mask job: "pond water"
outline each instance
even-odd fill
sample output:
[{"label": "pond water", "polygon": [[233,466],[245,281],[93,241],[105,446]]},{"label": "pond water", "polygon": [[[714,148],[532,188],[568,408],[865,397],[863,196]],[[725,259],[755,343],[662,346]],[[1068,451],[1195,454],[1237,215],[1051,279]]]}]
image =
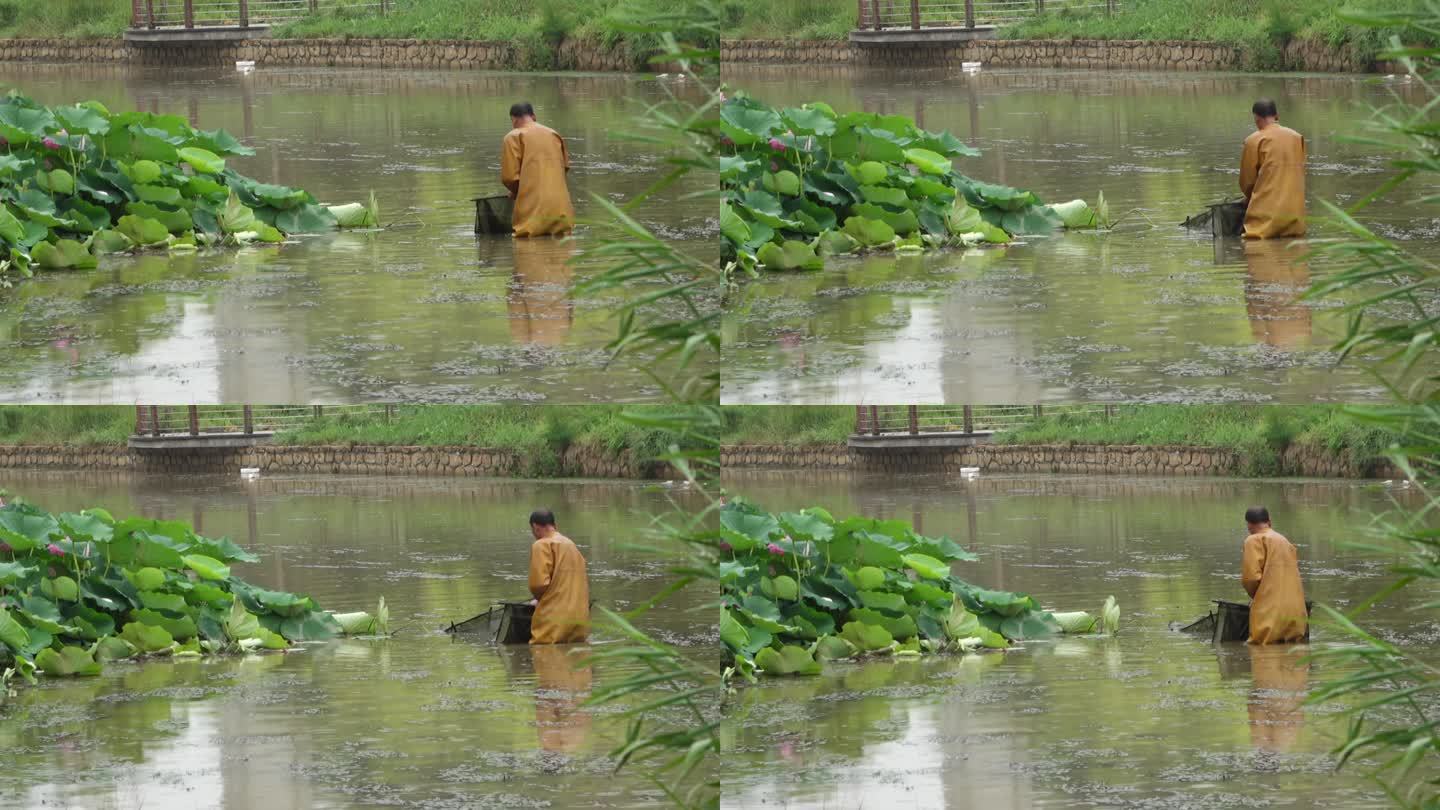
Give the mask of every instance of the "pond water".
[{"label": "pond water", "polygon": [[[726,471],[726,488],[776,512],[820,504],[838,517],[854,514],[911,521],[925,534],[948,536],[981,558],[958,566],[959,575],[982,586],[1033,593],[1048,609],[1097,611],[1108,594],[1116,596],[1123,615],[1114,639],[1074,637],[1026,643],[1004,653],[832,665],[818,678],[762,681],[728,701],[724,786],[727,808],[850,808],[895,806],[895,796],[914,807],[1119,807],[1124,808],[1389,807],[1386,799],[1358,766],[1335,773],[1329,752],[1345,732],[1333,707],[1300,706],[1305,693],[1336,672],[1297,657],[1335,642],[1336,634],[1316,627],[1310,644],[1252,650],[1242,643],[1217,645],[1169,629],[1169,623],[1202,617],[1216,598],[1245,601],[1238,577],[1245,507],[1267,504],[1278,530],[1297,544],[1308,599],[1351,606],[1386,583],[1386,561],[1341,548],[1342,541],[1361,539],[1371,517],[1407,495],[1374,482],[987,476],[974,482],[940,476],[886,478],[846,473]],[[1396,642],[1434,644],[1440,626],[1419,623],[1405,610],[1434,594],[1413,592],[1378,607],[1368,623]]]},{"label": "pond water", "polygon": [[[956,72],[726,66],[726,82],[778,106],[823,99],[838,109],[910,115],[928,129],[948,129],[983,153],[957,165],[974,178],[1033,190],[1048,202],[1104,195],[1118,224],[1114,233],[1074,232],[992,249],[838,260],[817,274],[764,274],[727,303],[723,400],[728,403],[1015,402],[1097,400],[1196,401],[1356,401],[1384,396],[1362,359],[1334,373],[1332,347],[1345,328],[1335,302],[1302,305],[1294,297],[1330,268],[1323,259],[1293,260],[1336,231],[1312,220],[1311,239],[1248,244],[1187,231],[1177,224],[1224,197],[1236,197],[1241,142],[1254,129],[1249,106],[1260,95],[1276,98],[1283,122],[1305,134],[1309,150],[1308,195],[1312,219],[1323,201],[1355,202],[1387,177],[1385,159],[1369,148],[1343,142],[1392,91],[1415,99],[1409,84],[1363,76],[1201,74],[995,70],[972,75]],[[1408,203],[1426,190],[1418,188],[1388,197],[1367,216],[1380,232],[1432,258],[1440,258],[1440,209]]]},{"label": "pond water", "polygon": [[[172,257],[164,255],[106,259],[94,272],[48,273],[0,295],[0,397],[6,401],[171,402],[529,401],[638,401],[664,398],[651,379],[623,364],[606,371],[604,345],[614,337],[616,302],[645,289],[580,298],[570,288],[597,272],[594,266],[567,266],[575,251],[597,238],[595,228],[581,227],[574,242],[474,235],[474,197],[499,192],[499,148],[513,100],[531,100],[542,121],[565,135],[572,155],[571,190],[581,220],[603,214],[592,195],[620,202],[659,180],[665,156],[624,136],[640,129],[635,112],[663,95],[664,88],[637,75],[557,75],[333,69],[263,69],[247,75],[216,69],[158,69],[8,64],[0,66],[0,88],[16,88],[50,105],[97,98],[114,111],[133,109],[187,116],[196,127],[228,129],[258,154],[231,162],[237,170],[260,180],[305,188],[325,203],[363,201],[374,190],[388,231],[305,236],[296,244]],[[715,251],[715,206],[681,198],[706,184],[696,179],[640,205],[636,217],[665,237]]]},{"label": "pond water", "polygon": [[[641,482],[551,481],[276,476],[248,484],[229,478],[18,473],[6,470],[4,486],[54,511],[102,505],[116,514],[191,520],[208,536],[228,535],[263,559],[236,572],[258,585],[310,594],[331,611],[371,610],[385,596],[396,635],[387,641],[343,640],[307,645],[289,653],[177,663],[109,664],[101,678],[41,681],[0,706],[0,746],[7,764],[0,772],[0,806],[140,809],[163,807],[292,809],[367,807],[618,808],[664,806],[663,798],[638,768],[614,774],[610,753],[623,738],[627,723],[620,706],[581,707],[592,689],[627,673],[616,662],[574,668],[574,656],[608,644],[602,629],[591,644],[532,649],[453,640],[437,628],[480,612],[496,600],[526,598],[529,510],[547,505],[587,557],[596,604],[622,609],[654,594],[664,585],[663,564],[624,546],[640,541],[649,515],[668,511],[666,496]],[[681,593],[673,607],[647,616],[646,629],[671,641],[709,650],[714,641],[713,612],[691,610],[706,599]]]}]

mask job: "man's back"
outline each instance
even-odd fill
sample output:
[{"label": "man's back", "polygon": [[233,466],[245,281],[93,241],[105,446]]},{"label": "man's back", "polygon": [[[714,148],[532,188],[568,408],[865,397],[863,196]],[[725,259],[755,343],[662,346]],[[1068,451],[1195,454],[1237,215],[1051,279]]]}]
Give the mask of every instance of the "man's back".
[{"label": "man's back", "polygon": [[531,644],[583,642],[587,640],[589,627],[589,594],[586,561],[576,545],[567,537],[557,531],[533,542],[530,557],[529,584],[531,592],[540,591],[531,631]]},{"label": "man's back", "polygon": [[1272,529],[1268,529],[1248,536],[1244,542],[1242,570],[1242,584],[1252,597],[1249,641],[1256,644],[1277,643],[1300,640],[1307,634],[1308,622],[1296,548],[1287,538]]},{"label": "man's back", "polygon": [[1306,148],[1304,137],[1294,130],[1275,122],[1246,137],[1242,157],[1240,186],[1248,201],[1245,223],[1245,237],[1250,238],[1294,237],[1305,235],[1305,174]]}]

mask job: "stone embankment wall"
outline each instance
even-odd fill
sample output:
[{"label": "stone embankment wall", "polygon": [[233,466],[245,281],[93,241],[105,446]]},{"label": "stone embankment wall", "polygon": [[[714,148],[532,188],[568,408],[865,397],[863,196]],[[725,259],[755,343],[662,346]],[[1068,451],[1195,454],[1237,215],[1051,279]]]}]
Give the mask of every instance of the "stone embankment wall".
[{"label": "stone embankment wall", "polygon": [[[530,468],[525,457],[511,450],[470,447],[366,446],[292,446],[266,445],[247,448],[176,449],[136,450],[120,446],[94,447],[50,446],[0,446],[0,467],[63,470],[125,470],[172,474],[236,474],[241,467],[256,467],[267,473],[408,475],[421,476],[503,477],[524,476]],[[676,472],[667,465],[633,461],[628,451],[617,454],[599,448],[571,446],[562,453],[554,474],[563,477],[606,478],[674,478]]]},{"label": "stone embankment wall", "polygon": [[[960,448],[877,448],[855,449],[837,445],[798,447],[775,445],[728,446],[722,450],[722,464],[727,468],[849,469],[890,473],[958,473],[961,467],[977,467],[986,472],[1182,476],[1242,476],[1250,467],[1249,460],[1238,451],[1212,447],[1087,445],[982,445]],[[1399,478],[1398,471],[1384,463],[1361,467],[1342,456],[1308,448],[1291,447],[1279,458],[1280,474],[1303,477],[1350,478]]]},{"label": "stone embankment wall", "polygon": [[[873,45],[857,45],[844,41],[734,40],[722,42],[722,62],[742,64],[800,64],[823,65],[847,64],[887,67],[959,67],[962,62],[980,62],[992,68],[1082,68],[1089,69],[1199,71],[1236,70],[1245,68],[1245,53],[1236,47],[1210,42],[1120,40],[1011,40],[989,39],[958,43]],[[1297,40],[1283,48],[1285,70],[1328,72],[1394,72],[1394,65],[1367,62],[1349,49],[1335,49],[1323,43]]]},{"label": "stone embankment wall", "polygon": [[[236,61],[255,61],[259,67],[384,67],[422,69],[516,70],[534,67],[525,63],[525,54],[512,42],[496,42],[384,39],[255,39],[236,42],[183,44],[130,44],[118,39],[84,40],[60,39],[0,39],[0,62],[58,62],[125,63],[177,67],[205,66],[232,67]],[[585,71],[633,71],[641,68],[636,59],[621,47],[608,48],[589,40],[564,40],[555,51],[555,68]]]}]

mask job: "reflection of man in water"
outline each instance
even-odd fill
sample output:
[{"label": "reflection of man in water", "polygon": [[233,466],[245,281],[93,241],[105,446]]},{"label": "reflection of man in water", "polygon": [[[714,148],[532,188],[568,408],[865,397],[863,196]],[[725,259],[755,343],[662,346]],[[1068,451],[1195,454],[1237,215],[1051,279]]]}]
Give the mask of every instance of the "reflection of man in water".
[{"label": "reflection of man in water", "polygon": [[1303,250],[1292,243],[1263,240],[1246,240],[1243,245],[1248,268],[1245,290],[1248,315],[1255,340],[1279,348],[1293,348],[1308,345],[1312,334],[1311,309],[1295,299],[1308,288],[1310,282],[1308,264],[1300,260]]},{"label": "reflection of man in water", "polygon": [[1308,627],[1308,620],[1295,545],[1272,528],[1267,508],[1261,506],[1248,509],[1245,517],[1249,534],[1243,544],[1242,585],[1252,598],[1249,617],[1250,629],[1248,643],[1258,645],[1299,641],[1305,637]]},{"label": "reflection of man in water", "polygon": [[1289,750],[1295,743],[1305,720],[1302,708],[1308,684],[1309,665],[1305,658],[1309,652],[1303,648],[1251,646],[1253,686],[1248,699],[1248,710],[1253,748],[1280,753]]},{"label": "reflection of man in water", "polygon": [[1247,204],[1244,237],[1251,238],[1293,237],[1305,235],[1305,178],[1306,144],[1301,134],[1278,123],[1278,113],[1274,100],[1260,98],[1252,107],[1256,129],[1244,142],[1239,183]]},{"label": "reflection of man in water", "polygon": [[587,640],[589,628],[589,592],[586,560],[573,542],[557,530],[553,513],[548,510],[537,510],[530,515],[530,525],[535,542],[531,546],[528,584],[537,608],[531,621],[531,645],[582,642]]},{"label": "reflection of man in water", "polygon": [[564,139],[555,131],[538,123],[532,105],[523,101],[511,106],[512,130],[505,136],[502,149],[501,179],[514,201],[512,223],[514,236],[525,237],[567,233],[573,228],[574,212],[565,177],[570,168],[568,152]]},{"label": "reflection of man in water", "polygon": [[569,264],[574,249],[568,240],[529,240],[513,239],[514,261],[511,288],[506,299],[512,337],[516,342],[553,346],[564,344],[573,323],[574,305],[569,294],[572,280],[572,271]]},{"label": "reflection of man in water", "polygon": [[540,746],[547,751],[573,753],[584,746],[590,726],[590,716],[582,707],[591,687],[592,669],[587,665],[575,669],[577,659],[568,648],[549,646],[531,646],[536,676],[536,724]]}]

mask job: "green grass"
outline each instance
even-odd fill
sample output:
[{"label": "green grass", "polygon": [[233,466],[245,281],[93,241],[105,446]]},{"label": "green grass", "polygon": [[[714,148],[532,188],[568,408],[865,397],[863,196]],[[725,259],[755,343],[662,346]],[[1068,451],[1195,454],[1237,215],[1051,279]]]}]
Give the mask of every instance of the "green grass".
[{"label": "green grass", "polygon": [[130,15],[130,4],[124,0],[0,0],[0,37],[49,38],[57,37],[88,38],[119,37],[128,26]]},{"label": "green grass", "polygon": [[843,444],[854,428],[855,411],[852,406],[737,406],[723,407],[724,423],[721,439],[724,444],[828,445]]},{"label": "green grass", "polygon": [[777,3],[766,0],[721,0],[720,5],[725,23],[724,39],[737,39],[844,40],[855,26],[857,9],[853,0],[783,0]]},{"label": "green grass", "polygon": [[134,408],[122,406],[0,406],[0,444],[59,445],[124,445],[133,430],[135,415]]}]

